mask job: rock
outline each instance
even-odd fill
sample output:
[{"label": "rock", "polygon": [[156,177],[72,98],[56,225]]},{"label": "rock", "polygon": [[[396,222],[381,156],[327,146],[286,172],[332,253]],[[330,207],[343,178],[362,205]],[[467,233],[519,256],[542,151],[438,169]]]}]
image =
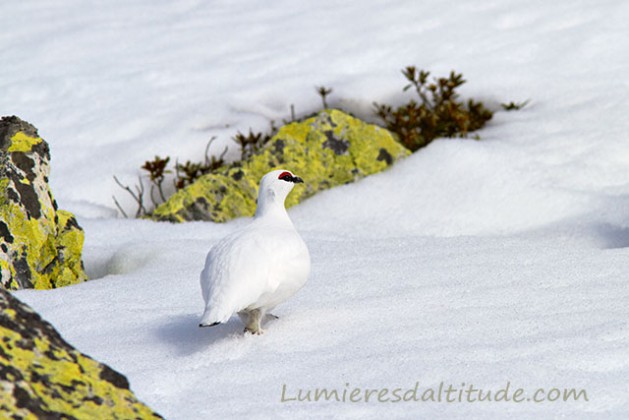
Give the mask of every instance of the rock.
[{"label": "rock", "polygon": [[237,167],[230,167],[216,173],[203,176],[194,183],[176,193],[167,201],[155,209],[152,219],[176,222],[196,220],[223,222],[237,217],[252,216],[255,210],[255,199],[260,178],[266,173],[274,169],[284,168],[300,176],[306,182],[297,186],[287,200],[286,205],[290,207],[322,190],[352,182],[385,169],[397,160],[411,153],[398,143],[390,132],[383,128],[359,120],[337,110],[324,110],[314,117],[301,122],[287,124],[266,144],[261,153],[254,156]]},{"label": "rock", "polygon": [[28,306],[11,295],[8,291],[0,288],[0,418],[81,419],[107,419],[162,418],[138,400],[130,390],[126,377],[76,350],[62,338],[52,325],[44,320]]},{"label": "rock", "polygon": [[15,116],[0,118],[0,287],[7,289],[18,289],[25,288],[48,289],[81,282],[87,279],[81,259],[81,254],[84,237],[83,232],[73,215],[66,211],[58,210],[48,183],[50,153],[48,144],[39,136],[35,127]]}]

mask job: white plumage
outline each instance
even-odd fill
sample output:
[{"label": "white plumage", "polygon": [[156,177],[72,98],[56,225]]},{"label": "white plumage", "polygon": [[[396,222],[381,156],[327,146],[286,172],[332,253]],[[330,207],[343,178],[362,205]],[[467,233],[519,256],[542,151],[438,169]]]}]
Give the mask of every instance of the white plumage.
[{"label": "white plumage", "polygon": [[287,170],[275,170],[265,175],[260,182],[256,212],[252,222],[245,228],[225,237],[211,249],[207,256],[205,266],[200,276],[202,292],[206,304],[200,327],[213,326],[227,321],[236,312],[245,324],[245,332],[262,334],[261,322],[275,306],[285,301],[299,290],[306,283],[310,270],[310,258],[308,248],[294,227],[286,211],[284,203],[285,199],[296,183],[304,182]]}]

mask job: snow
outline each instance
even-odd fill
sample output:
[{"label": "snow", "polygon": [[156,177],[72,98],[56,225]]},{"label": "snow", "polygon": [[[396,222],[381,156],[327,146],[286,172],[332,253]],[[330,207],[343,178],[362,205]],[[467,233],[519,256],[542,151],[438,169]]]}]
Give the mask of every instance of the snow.
[{"label": "snow", "polygon": [[[275,2],[127,1],[92,2],[31,0],[0,3],[0,115],[15,114],[37,126],[52,148],[52,187],[60,206],[76,213],[86,233],[84,261],[92,282],[50,291],[20,291],[15,294],[52,322],[72,345],[127,375],[137,396],[169,419],[212,418],[411,418],[497,418],[509,413],[520,418],[625,418],[629,408],[629,289],[624,278],[629,257],[629,185],[627,47],[628,3],[619,1],[422,1]],[[208,248],[247,221],[174,225],[116,218],[113,194],[132,212],[134,202],[113,183],[113,174],[133,185],[140,165],[156,154],[198,160],[211,136],[218,136],[210,151],[219,153],[237,130],[262,129],[289,117],[291,103],[302,116],[321,107],[313,86],[333,87],[330,104],[351,107],[356,114],[373,119],[371,103],[402,103],[400,68],[412,64],[440,75],[456,69],[469,81],[461,91],[499,111],[480,135],[482,140],[439,140],[384,173],[320,194],[290,210],[291,218],[310,248],[313,266],[309,283],[293,298],[276,310],[281,319],[272,322],[263,337],[243,336],[239,319],[214,329],[197,328],[203,306],[198,279]],[[299,390],[413,388],[418,381],[420,390],[464,383],[495,392],[509,383],[530,393],[538,388],[587,389],[588,401],[526,402],[281,402],[283,384],[289,398]],[[501,112],[498,103],[531,100],[520,112]]]}]

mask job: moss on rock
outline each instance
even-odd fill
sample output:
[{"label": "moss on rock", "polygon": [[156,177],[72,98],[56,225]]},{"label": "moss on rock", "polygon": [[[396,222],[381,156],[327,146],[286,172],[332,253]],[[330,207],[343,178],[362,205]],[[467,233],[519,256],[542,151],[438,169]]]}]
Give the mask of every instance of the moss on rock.
[{"label": "moss on rock", "polygon": [[48,144],[38,136],[37,131],[33,126],[15,117],[5,117],[0,120],[0,287],[11,289],[29,288],[48,289],[76,283],[86,280],[81,258],[84,235],[82,230],[71,213],[58,209],[48,183],[50,157]]},{"label": "moss on rock", "polygon": [[62,338],[56,330],[29,307],[4,290],[0,289],[0,371],[0,418],[7,418],[128,419],[161,417],[138,400],[130,390],[126,377],[76,350]]},{"label": "moss on rock", "polygon": [[260,152],[237,167],[232,167],[202,177],[191,185],[177,192],[166,202],[156,208],[152,216],[156,220],[179,222],[194,220],[226,221],[236,217],[251,216],[255,213],[255,202],[259,180],[265,174],[273,169],[284,168],[290,170],[304,179],[305,183],[297,186],[287,200],[287,208],[320,191],[336,186],[352,182],[385,169],[399,159],[407,156],[410,152],[394,140],[390,132],[378,126],[366,123],[337,110],[326,110],[307,120],[288,124],[282,127]]}]

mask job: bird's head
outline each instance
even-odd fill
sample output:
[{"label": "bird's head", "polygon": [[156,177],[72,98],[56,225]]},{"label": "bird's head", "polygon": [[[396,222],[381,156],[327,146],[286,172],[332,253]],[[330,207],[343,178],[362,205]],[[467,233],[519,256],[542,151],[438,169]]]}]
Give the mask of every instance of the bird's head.
[{"label": "bird's head", "polygon": [[278,203],[283,207],[286,198],[296,183],[303,183],[302,179],[291,172],[286,170],[281,169],[272,171],[263,176],[261,180],[258,196],[258,210],[262,206],[268,205],[271,202]]}]

